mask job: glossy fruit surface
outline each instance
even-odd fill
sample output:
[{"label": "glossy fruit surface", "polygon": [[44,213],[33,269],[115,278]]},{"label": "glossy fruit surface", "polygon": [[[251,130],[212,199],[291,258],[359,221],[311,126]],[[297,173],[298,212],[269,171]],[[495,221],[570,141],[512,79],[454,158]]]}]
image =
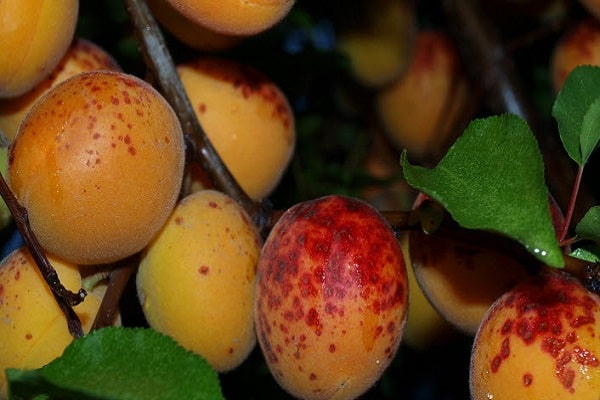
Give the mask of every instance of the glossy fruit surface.
[{"label": "glossy fruit surface", "polygon": [[42,246],[47,250],[67,260],[81,264],[97,264],[113,262],[133,254],[144,248],[166,221],[175,205],[181,185],[184,162],[183,134],[175,113],[163,97],[147,83],[138,78],[124,73],[105,71],[95,71],[76,75],[53,88],[36,103],[21,126],[9,152],[9,183],[17,198],[28,210],[30,223]]},{"label": "glossy fruit surface", "polygon": [[280,385],[295,397],[306,399],[351,399],[357,397],[373,385],[393,359],[401,339],[406,318],[408,294],[406,270],[399,245],[388,224],[373,207],[364,202],[343,196],[333,195],[297,204],[288,209],[272,229],[265,243],[258,263],[255,315],[260,345],[271,372]]},{"label": "glossy fruit surface", "polygon": [[600,298],[585,289],[577,279],[557,271],[540,274],[524,282],[497,300],[486,315],[475,338],[471,361],[470,380],[472,399],[477,400],[500,399],[557,399],[597,400],[600,392],[600,328],[598,324],[600,316]]},{"label": "glossy fruit surface", "polygon": [[174,338],[184,347],[201,355],[218,371],[227,371],[239,366],[246,358],[256,343],[253,315],[256,265],[262,242],[258,232],[245,212],[234,200],[222,193],[212,190],[201,190],[184,198],[178,205],[162,230],[145,251],[137,274],[137,291],[144,314],[151,327]]},{"label": "glossy fruit surface", "polygon": [[[34,369],[42,366],[61,355],[64,349],[74,339],[68,331],[66,319],[48,286],[39,271],[33,259],[25,248],[20,248],[9,254],[0,264],[0,338],[0,398],[6,395],[5,378],[4,369],[10,368]],[[48,255],[50,263],[56,270],[63,285],[69,290],[76,291],[81,287],[81,277],[77,266]],[[101,302],[101,296],[90,292],[83,302],[73,308],[81,320],[84,332],[89,332]]]},{"label": "glossy fruit surface", "polygon": [[211,57],[198,59],[178,66],[177,70],[199,121],[204,130],[225,164],[245,192],[253,199],[259,200],[269,195],[279,182],[293,155],[296,139],[295,124],[293,112],[285,95],[271,80],[251,67],[225,59]]},{"label": "glossy fruit surface", "polygon": [[4,56],[0,57],[0,98],[13,97],[21,95],[31,89],[39,82],[47,77],[58,64],[70,45],[75,31],[78,16],[79,4],[78,0],[35,1],[29,0],[5,0],[0,3],[0,53]]},{"label": "glossy fruit surface", "polygon": [[17,133],[18,127],[21,122],[36,100],[52,87],[72,76],[78,73],[94,70],[106,70],[121,71],[120,67],[113,57],[102,48],[86,39],[76,38],[72,43],[68,50],[55,69],[50,73],[48,77],[37,84],[34,88],[20,96],[13,98],[0,100],[0,128],[9,139],[13,140]]}]

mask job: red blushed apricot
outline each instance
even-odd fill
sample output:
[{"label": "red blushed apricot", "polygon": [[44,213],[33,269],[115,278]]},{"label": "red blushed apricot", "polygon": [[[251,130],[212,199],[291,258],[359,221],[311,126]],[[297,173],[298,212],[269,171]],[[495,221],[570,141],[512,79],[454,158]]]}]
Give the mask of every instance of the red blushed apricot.
[{"label": "red blushed apricot", "polygon": [[407,314],[408,298],[408,282],[401,249],[388,224],[373,207],[364,202],[342,196],[333,195],[297,204],[286,211],[270,232],[258,261],[255,315],[257,334],[262,351],[273,376],[284,389],[297,398],[308,399],[354,399],[376,382],[394,357],[402,336]]},{"label": "red blushed apricot", "polygon": [[600,298],[587,290],[576,278],[558,271],[547,271],[524,282],[502,296],[490,307],[478,331],[473,344],[470,371],[470,387],[473,400],[505,399],[534,400],[557,400],[562,399],[597,400],[600,393]]},{"label": "red blushed apricot", "polygon": [[100,47],[86,39],[76,38],[61,61],[48,77],[36,85],[33,89],[22,95],[11,99],[0,99],[0,128],[9,140],[13,140],[16,135],[19,125],[36,100],[42,96],[50,88],[76,74],[87,71],[98,70],[106,70],[121,71],[120,67],[110,54]]},{"label": "red blushed apricot", "polygon": [[275,25],[288,14],[296,0],[163,0],[169,2],[172,6],[192,21],[207,28],[223,34],[234,35],[253,35],[264,31]]},{"label": "red blushed apricot", "polygon": [[35,1],[31,0],[2,0],[0,4],[0,64],[0,98],[5,98],[19,96],[31,89],[39,82],[47,77],[58,64],[70,45],[76,28],[79,6],[78,0]]},{"label": "red blushed apricot", "polygon": [[27,208],[32,229],[45,249],[67,260],[81,264],[97,264],[114,262],[141,250],[159,230],[167,219],[175,205],[181,185],[185,157],[182,131],[175,113],[163,97],[147,83],[138,78],[124,73],[105,71],[93,71],[79,74],[57,85],[37,101],[21,125],[18,133],[9,150],[9,183],[18,200]]}]

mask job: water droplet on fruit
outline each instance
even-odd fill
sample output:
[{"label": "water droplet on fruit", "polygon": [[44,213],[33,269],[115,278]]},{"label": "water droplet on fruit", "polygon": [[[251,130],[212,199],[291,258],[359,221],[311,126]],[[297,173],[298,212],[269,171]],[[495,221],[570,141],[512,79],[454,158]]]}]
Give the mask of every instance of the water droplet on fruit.
[{"label": "water droplet on fruit", "polygon": [[487,399],[492,400],[494,397],[494,395],[489,393],[486,395]]}]

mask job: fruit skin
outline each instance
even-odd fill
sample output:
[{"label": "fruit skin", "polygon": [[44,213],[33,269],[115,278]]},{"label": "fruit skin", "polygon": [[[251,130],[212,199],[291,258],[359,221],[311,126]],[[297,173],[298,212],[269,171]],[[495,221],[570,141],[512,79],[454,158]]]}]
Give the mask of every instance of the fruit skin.
[{"label": "fruit skin", "polygon": [[213,190],[203,190],[189,195],[180,202],[159,234],[144,252],[136,279],[138,295],[145,316],[151,327],[172,337],[184,347],[204,357],[218,371],[227,371],[235,368],[243,362],[256,344],[253,315],[256,265],[260,252],[262,241],[257,230],[241,207],[232,199],[224,194]]},{"label": "fruit skin", "polygon": [[365,19],[364,26],[348,29],[340,33],[338,41],[341,52],[349,58],[351,71],[356,80],[368,88],[377,88],[389,83],[398,78],[405,70],[409,63],[416,25],[414,11],[409,1],[399,0],[376,0],[365,4],[367,14],[361,18]]},{"label": "fruit skin", "polygon": [[245,192],[254,200],[260,200],[269,195],[279,182],[293,155],[296,137],[294,115],[285,94],[269,79],[251,67],[221,58],[209,57],[197,59],[177,66],[177,70],[198,119],[211,142],[227,167]]},{"label": "fruit skin", "polygon": [[147,245],[168,218],[177,200],[182,181],[185,155],[182,130],[175,113],[163,97],[147,83],[131,75],[109,71],[95,71],[77,74],[51,89],[36,103],[27,116],[9,150],[9,184],[17,198],[27,209],[31,226],[41,245],[48,251],[66,260],[80,264],[100,264],[113,262],[138,252]]},{"label": "fruit skin", "polygon": [[50,73],[48,77],[37,84],[34,88],[20,96],[9,99],[0,99],[0,128],[11,142],[16,135],[19,125],[36,100],[40,97],[49,89],[57,84],[78,73],[86,71],[103,69],[117,71],[121,71],[121,68],[113,57],[103,49],[92,42],[82,38],[75,38],[68,50],[56,68]]},{"label": "fruit skin", "polygon": [[564,32],[557,42],[551,54],[550,66],[552,87],[555,93],[558,93],[569,73],[578,65],[600,65],[600,21],[592,17],[588,17],[577,22]]},{"label": "fruit skin", "polygon": [[471,114],[470,83],[463,67],[457,47],[446,31],[427,29],[421,29],[416,35],[411,63],[406,72],[390,84],[380,89],[376,94],[376,109],[383,128],[390,139],[399,149],[407,149],[409,156],[415,159],[425,159],[433,156],[454,139],[463,129]]},{"label": "fruit skin", "polygon": [[[0,338],[0,398],[6,398],[6,377],[3,371],[7,368],[34,369],[44,365],[61,355],[65,347],[72,342],[73,338],[69,332],[66,319],[47,284],[40,273],[33,259],[26,248],[22,247],[13,251],[0,263]],[[48,259],[57,272],[61,282],[68,290],[77,291],[81,286],[81,276],[77,266],[59,259],[49,254]],[[92,291],[86,296],[85,300],[74,308],[82,323],[82,327],[85,333],[89,332],[101,302],[101,296]]]},{"label": "fruit skin", "polygon": [[169,2],[173,7],[195,23],[222,34],[248,36],[260,33],[275,25],[289,13],[295,2],[294,0],[163,0]]},{"label": "fruit skin", "polygon": [[79,7],[79,0],[34,1],[26,0],[7,0],[0,3],[0,52],[3,56],[0,62],[0,98],[5,98],[18,96],[33,88],[36,84],[47,77],[58,64],[68,48],[73,38],[77,22]]},{"label": "fruit skin", "polygon": [[498,299],[489,309],[474,340],[470,371],[470,384],[472,399],[543,399],[547,400],[573,398],[580,400],[597,400],[600,392],[600,327],[598,323],[600,316],[600,298],[587,290],[573,277],[559,271],[548,271],[529,279]]},{"label": "fruit skin", "polygon": [[339,195],[332,195],[297,204],[287,210],[275,224],[266,240],[258,263],[255,317],[259,343],[272,375],[283,388],[295,397],[305,399],[352,399],[363,393],[378,379],[394,357],[402,336],[408,308],[407,276],[401,250],[391,229],[375,208],[362,201]]}]

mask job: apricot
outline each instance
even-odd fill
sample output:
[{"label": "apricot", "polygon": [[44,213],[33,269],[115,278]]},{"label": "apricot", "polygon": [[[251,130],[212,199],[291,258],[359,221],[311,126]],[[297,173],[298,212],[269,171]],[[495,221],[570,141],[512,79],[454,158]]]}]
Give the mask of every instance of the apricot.
[{"label": "apricot", "polygon": [[153,14],[161,25],[171,34],[177,39],[183,43],[197,50],[210,51],[220,51],[229,49],[241,42],[244,36],[235,35],[220,33],[196,23],[183,14],[168,1],[164,0],[148,0],[148,4]]},{"label": "apricot", "polygon": [[56,68],[44,79],[28,92],[18,97],[7,99],[0,99],[0,127],[9,140],[13,140],[17,133],[18,127],[21,122],[35,101],[40,97],[49,89],[57,84],[78,73],[86,71],[97,70],[105,70],[121,71],[120,67],[114,58],[102,48],[90,41],[82,38],[76,38],[72,43],[68,50]]},{"label": "apricot", "polygon": [[0,53],[3,55],[0,62],[0,98],[14,97],[22,94],[33,88],[39,82],[47,77],[56,67],[67,50],[73,38],[77,22],[79,7],[79,0],[36,1],[28,0],[8,0],[0,2]]},{"label": "apricot", "polygon": [[149,325],[154,329],[172,337],[184,347],[202,356],[218,371],[227,371],[235,368],[243,362],[255,346],[256,336],[254,329],[253,310],[256,266],[262,242],[259,233],[243,209],[229,196],[214,190],[202,190],[186,196],[177,206],[164,227],[143,253],[136,280],[139,300]]},{"label": "apricot", "polygon": [[600,297],[586,290],[577,279],[559,271],[548,271],[529,279],[503,295],[490,307],[478,331],[473,344],[470,372],[470,387],[473,400],[495,399],[546,400],[574,398],[580,400],[597,399],[600,392],[600,327],[598,323],[600,316]]},{"label": "apricot", "polygon": [[357,81],[369,88],[377,88],[389,83],[401,76],[409,64],[416,25],[415,16],[410,2],[402,0],[377,0],[365,3],[366,13],[362,18],[363,22],[357,27],[349,28],[340,33],[338,42],[341,52],[349,58],[351,71]]},{"label": "apricot", "polygon": [[27,208],[31,226],[39,241],[46,250],[66,260],[80,264],[101,264],[113,262],[131,255],[143,249],[161,228],[175,206],[182,181],[185,155],[182,130],[175,113],[163,97],[145,81],[125,73],[108,71],[92,71],[76,75],[55,86],[37,101],[21,125],[18,134],[10,147],[8,174],[10,186],[18,200]]},{"label": "apricot", "polygon": [[[39,368],[61,355],[65,347],[72,342],[73,338],[68,329],[66,319],[28,250],[24,247],[12,251],[0,264],[0,338],[0,398],[7,398],[5,369],[9,368],[32,369]],[[77,265],[63,261],[49,254],[48,259],[56,270],[62,284],[68,289],[75,291],[82,287],[80,273]],[[82,303],[73,308],[81,321],[84,332],[89,332],[101,302],[101,296],[91,291]]]},{"label": "apricot", "polygon": [[332,195],[296,204],[287,210],[273,227],[266,240],[258,262],[255,321],[260,347],[272,374],[281,387],[295,397],[305,399],[354,399],[367,390],[377,381],[394,357],[402,337],[408,306],[408,282],[401,249],[386,220],[369,204],[360,200],[338,195]]},{"label": "apricot", "polygon": [[260,33],[272,27],[281,21],[290,11],[296,0],[163,0],[168,2],[183,15],[199,25],[222,34],[248,36]]},{"label": "apricot", "polygon": [[293,155],[296,135],[293,112],[285,95],[274,83],[265,76],[249,66],[220,58],[209,57],[194,60],[177,66],[177,70],[198,119],[206,134],[227,167],[245,192],[253,199],[259,200],[270,194],[278,184]]},{"label": "apricot", "polygon": [[600,21],[592,17],[588,17],[579,21],[562,33],[555,45],[551,55],[550,66],[552,87],[555,93],[558,93],[566,78],[575,67],[581,65],[600,65]]},{"label": "apricot", "polygon": [[400,149],[407,149],[409,156],[420,159],[425,159],[434,155],[450,143],[464,128],[471,114],[470,84],[456,45],[446,31],[428,29],[421,29],[416,36],[411,60],[407,69],[400,77],[377,91],[375,100],[377,112],[383,129],[394,145]]},{"label": "apricot", "polygon": [[428,300],[441,315],[456,328],[468,335],[474,335],[488,309],[495,300],[518,283],[530,275],[527,267],[516,259],[499,251],[438,233],[427,234],[420,231],[413,231],[409,234],[409,249],[416,280]]}]

